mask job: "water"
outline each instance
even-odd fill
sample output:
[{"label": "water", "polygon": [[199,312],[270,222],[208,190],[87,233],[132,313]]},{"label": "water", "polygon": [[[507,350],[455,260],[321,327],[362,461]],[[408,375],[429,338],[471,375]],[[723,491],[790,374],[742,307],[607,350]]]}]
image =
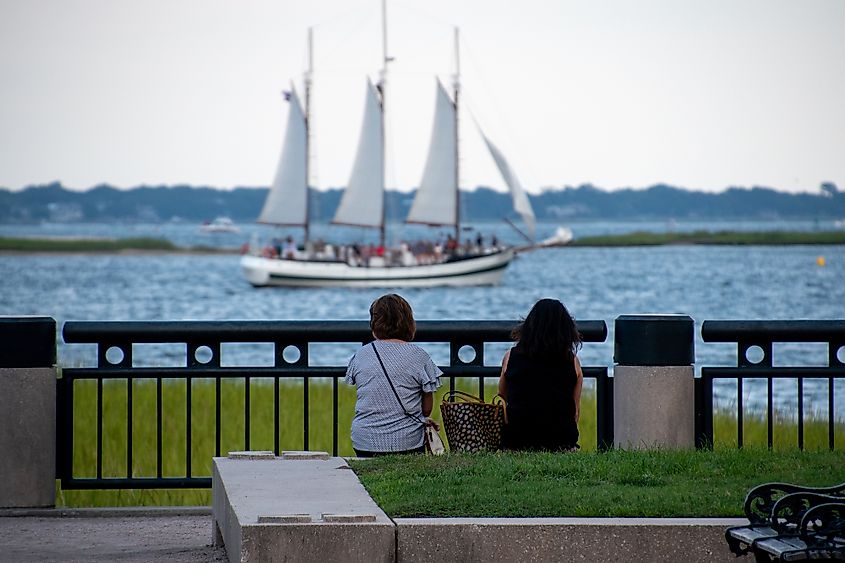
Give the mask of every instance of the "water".
[{"label": "water", "polygon": [[[38,237],[61,236],[86,237],[147,237],[167,239],[180,246],[208,246],[237,248],[255,236],[265,241],[280,232],[271,227],[254,224],[240,224],[241,233],[203,233],[197,225],[174,222],[150,224],[78,223],[46,223],[22,225],[0,225],[0,236],[25,236]],[[836,222],[827,220],[811,221],[753,221],[708,222],[688,221],[578,221],[568,224],[575,237],[628,233],[636,231],[665,232],[688,232],[700,230],[721,231],[727,230],[746,231],[788,230],[801,231],[835,230],[843,228]],[[312,226],[313,237],[327,240],[373,242],[377,240],[377,232],[373,229],[333,226],[318,224]],[[404,238],[410,239],[432,237],[439,233],[452,232],[415,225],[394,224],[388,227],[388,236],[394,243]],[[470,229],[479,228],[487,236],[494,233],[501,240],[515,244],[521,244],[525,241],[512,229],[503,223],[468,224]],[[540,223],[537,227],[537,239],[541,240],[552,235],[558,225],[553,223]],[[289,233],[296,237],[302,237],[302,229],[291,229]]]},{"label": "water", "polygon": [[[497,287],[409,289],[398,290],[413,306],[417,319],[516,319],[525,315],[535,301],[545,296],[561,299],[577,319],[605,319],[611,332],[606,343],[585,345],[581,355],[584,365],[608,365],[612,360],[613,321],[618,315],[636,313],[685,313],[696,319],[696,335],[704,319],[845,319],[845,246],[730,247],[702,246],[664,246],[631,248],[550,248],[518,256]],[[67,320],[209,320],[264,319],[366,320],[370,302],[387,289],[254,289],[241,278],[237,255],[0,255],[0,315],[45,315],[54,317],[60,325]],[[250,234],[201,236],[194,225],[46,225],[0,228],[0,236],[162,236],[181,244],[240,245]],[[774,365],[827,365],[826,345],[775,345]],[[705,225],[652,223],[588,223],[572,225],[577,235],[638,230],[695,230]],[[696,338],[697,365],[735,365],[736,345],[706,344]],[[95,353],[90,346],[59,346],[59,360],[62,365],[93,365]],[[807,380],[805,407],[826,414],[827,381]],[[776,400],[781,409],[795,411],[795,381],[776,382]],[[316,362],[343,365],[349,350],[326,348],[313,356]],[[716,400],[725,405],[736,400],[735,383],[721,382],[717,388]],[[747,385],[745,400],[753,408],[761,408],[760,383]],[[814,222],[782,224],[754,224],[753,230],[776,228],[814,229]],[[505,346],[488,346],[487,363],[495,366],[501,358]],[[837,386],[837,413],[845,406],[845,385]],[[539,237],[551,235],[556,225],[540,225]],[[436,361],[449,361],[443,349],[432,349]],[[739,228],[736,224],[710,225],[711,230]],[[513,240],[517,237],[503,230],[498,237]],[[825,256],[826,267],[817,266],[818,256]]]}]

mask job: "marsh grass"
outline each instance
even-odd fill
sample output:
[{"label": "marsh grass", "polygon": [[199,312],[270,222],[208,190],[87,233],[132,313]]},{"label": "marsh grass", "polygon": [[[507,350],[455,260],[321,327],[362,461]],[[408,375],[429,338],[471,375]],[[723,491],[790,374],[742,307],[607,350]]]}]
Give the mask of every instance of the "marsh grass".
[{"label": "marsh grass", "polygon": [[746,245],[834,244],[845,244],[845,232],[835,231],[802,232],[796,231],[760,231],[756,232],[734,231],[703,231],[659,233],[638,231],[619,235],[605,235],[580,238],[571,242],[571,246],[646,246],[672,244]]},{"label": "marsh grass", "polygon": [[0,250],[23,252],[113,252],[125,250],[164,251],[173,251],[177,248],[170,240],[144,237],[113,239],[42,238],[24,238],[0,237]]},{"label": "marsh grass", "polygon": [[[244,380],[222,380],[221,385],[220,454],[245,449],[274,450],[273,380],[253,377],[250,384],[250,429],[248,447],[246,442],[244,409],[246,392]],[[187,382],[183,379],[164,379],[162,386],[162,439],[161,474],[165,477],[187,476]],[[132,477],[155,477],[157,473],[156,382],[152,379],[135,378],[132,383],[133,405],[132,428]],[[57,489],[57,505],[62,506],[123,506],[208,505],[211,493],[207,490],[165,490],[78,491]],[[127,380],[111,380],[103,383],[103,441],[102,473],[103,477],[127,477]],[[191,385],[191,476],[211,475],[211,458],[216,455],[215,430],[215,381],[210,379],[195,379]],[[97,386],[95,381],[79,380],[74,385],[74,426],[73,473],[75,477],[94,477],[97,473]],[[282,382],[279,387],[279,450],[299,450],[305,448],[304,387],[301,382]],[[315,379],[309,384],[308,449],[332,452],[332,385],[330,379]],[[593,389],[585,388],[580,427],[582,452],[575,456],[598,464],[606,454],[584,455],[596,450],[596,402]],[[353,455],[349,434],[355,401],[355,389],[340,382],[338,386],[338,454],[344,456]],[[715,451],[731,454],[736,448],[736,419],[732,412],[717,412],[714,421]],[[797,422],[779,414],[775,420],[774,451],[792,453],[797,449]],[[805,418],[805,451],[827,450],[827,421],[819,418]],[[747,414],[744,419],[744,445],[749,449],[766,446],[766,417]],[[477,379],[457,379],[455,388],[475,394],[479,391]],[[835,427],[840,457],[845,425],[838,421]],[[637,453],[633,458],[619,457],[620,470],[635,462]],[[495,387],[487,384],[484,395],[488,400],[495,395]],[[472,463],[472,458],[449,456],[459,464]],[[448,390],[448,382],[444,382],[435,402]],[[436,406],[433,418],[440,421],[440,411]],[[501,454],[500,460],[513,454]],[[740,464],[741,456],[733,461]]]}]

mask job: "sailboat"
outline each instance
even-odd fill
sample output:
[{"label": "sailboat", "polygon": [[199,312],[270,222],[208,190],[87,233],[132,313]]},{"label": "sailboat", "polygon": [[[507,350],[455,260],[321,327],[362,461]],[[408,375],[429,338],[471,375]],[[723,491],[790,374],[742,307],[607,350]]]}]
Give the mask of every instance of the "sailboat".
[{"label": "sailboat", "polygon": [[[462,253],[453,250],[461,234],[460,216],[458,120],[459,116],[460,72],[458,32],[455,28],[455,49],[456,71],[451,96],[438,78],[436,86],[436,104],[430,145],[424,171],[406,222],[454,228],[453,247],[435,248],[435,252],[424,257],[416,256],[405,246],[375,255],[363,255],[350,247],[335,248],[329,253],[280,252],[268,256],[257,248],[242,256],[241,265],[245,277],[252,286],[349,287],[416,287],[490,285],[498,283],[515,254],[515,248],[498,245]],[[386,6],[382,0],[383,66],[377,85],[368,79],[363,122],[352,173],[332,223],[379,229],[381,250],[385,243],[385,139],[384,116],[388,64],[392,59],[387,55]],[[293,86],[288,94],[289,114],[282,152],[272,186],[258,219],[258,223],[305,228],[306,249],[309,236],[309,204],[308,200],[310,93],[313,64],[312,34],[309,29],[309,63],[304,82],[304,105]],[[526,193],[504,155],[479,128],[483,140],[511,193],[515,211],[520,215],[528,232],[527,238],[533,240],[535,217]]]}]

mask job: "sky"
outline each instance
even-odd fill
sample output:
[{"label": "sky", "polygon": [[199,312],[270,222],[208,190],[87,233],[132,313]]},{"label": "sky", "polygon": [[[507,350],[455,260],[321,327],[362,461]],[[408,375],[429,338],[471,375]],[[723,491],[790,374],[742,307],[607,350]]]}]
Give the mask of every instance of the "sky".
[{"label": "sky", "polygon": [[[792,192],[817,192],[821,181],[845,186],[845,6],[842,0],[519,0],[387,0],[388,54],[394,58],[387,75],[388,187],[409,191],[420,181],[431,130],[437,76],[449,87],[455,72],[454,27],[460,28],[461,104],[461,186],[470,189],[478,185],[505,188],[477,134],[475,121],[504,152],[528,191],[587,183],[609,190],[665,183],[697,190],[720,191],[732,186],[765,186]],[[366,78],[377,80],[382,63],[381,4],[379,0],[0,0],[0,187],[16,190],[29,185],[58,181],[75,190],[106,183],[123,188],[147,185],[267,186],[273,179],[288,114],[282,91],[294,85],[300,92],[307,63],[307,29],[313,27],[314,55],[312,184],[321,189],[344,186],[351,171],[362,117]]]}]

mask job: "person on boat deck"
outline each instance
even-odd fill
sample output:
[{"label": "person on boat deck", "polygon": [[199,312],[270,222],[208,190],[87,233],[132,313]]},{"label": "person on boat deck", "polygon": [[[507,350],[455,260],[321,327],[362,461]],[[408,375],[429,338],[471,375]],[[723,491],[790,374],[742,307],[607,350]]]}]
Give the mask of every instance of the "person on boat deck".
[{"label": "person on boat deck", "polygon": [[370,306],[370,325],[375,341],[359,349],[349,362],[345,379],[346,383],[356,386],[355,412],[351,427],[351,439],[356,455],[360,457],[370,457],[377,455],[407,453],[420,453],[424,451],[423,427],[427,424],[439,429],[437,424],[429,418],[433,407],[433,393],[441,386],[440,378],[442,372],[423,349],[409,342],[414,338],[416,327],[411,306],[400,295],[388,294],[376,299]]},{"label": "person on boat deck", "polygon": [[507,421],[502,435],[503,449],[520,450],[574,451],[578,449],[580,405],[583,376],[580,363],[576,354],[581,344],[581,338],[574,321],[564,305],[556,299],[542,299],[535,304],[523,322],[514,329],[513,336],[518,342],[504,355],[498,389],[499,393],[506,401]]},{"label": "person on boat deck", "polygon": [[297,247],[292,237],[288,236],[286,239],[285,244],[282,255],[286,259],[295,259],[297,251]]},{"label": "person on boat deck", "polygon": [[445,248],[448,255],[454,255],[458,249],[459,245],[458,241],[450,234],[447,237]]}]

